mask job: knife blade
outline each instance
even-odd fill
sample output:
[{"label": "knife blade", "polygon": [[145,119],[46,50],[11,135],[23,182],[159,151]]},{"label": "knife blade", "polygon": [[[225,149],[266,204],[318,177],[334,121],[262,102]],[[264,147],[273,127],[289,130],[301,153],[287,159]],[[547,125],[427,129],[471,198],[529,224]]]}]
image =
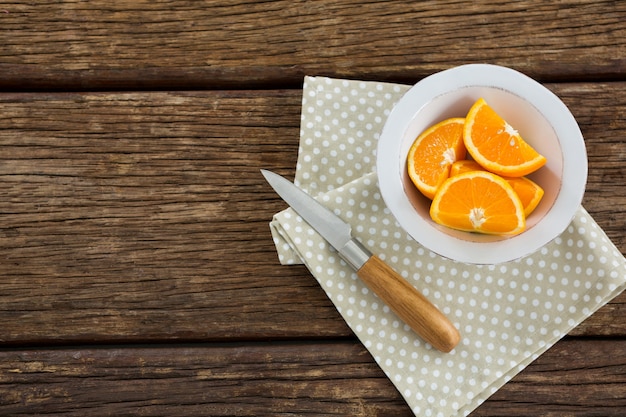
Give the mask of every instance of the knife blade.
[{"label": "knife blade", "polygon": [[460,342],[460,333],[447,317],[419,291],[377,256],[372,254],[360,241],[352,237],[351,226],[329,209],[285,178],[273,172],[262,169],[261,173],[281,198],[287,203],[314,229],[323,237],[356,272],[360,279],[399,317],[417,334],[435,348],[443,352],[449,352]]}]

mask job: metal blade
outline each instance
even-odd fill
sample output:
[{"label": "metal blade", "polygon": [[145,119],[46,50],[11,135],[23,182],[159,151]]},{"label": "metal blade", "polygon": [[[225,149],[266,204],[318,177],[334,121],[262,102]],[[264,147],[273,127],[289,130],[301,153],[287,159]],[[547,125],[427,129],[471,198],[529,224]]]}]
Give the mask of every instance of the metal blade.
[{"label": "metal blade", "polygon": [[338,251],[345,246],[351,239],[351,226],[342,220],[330,210],[316,200],[291,182],[283,177],[270,171],[261,169],[261,172],[267,181],[282,199],[286,202],[311,226]]}]

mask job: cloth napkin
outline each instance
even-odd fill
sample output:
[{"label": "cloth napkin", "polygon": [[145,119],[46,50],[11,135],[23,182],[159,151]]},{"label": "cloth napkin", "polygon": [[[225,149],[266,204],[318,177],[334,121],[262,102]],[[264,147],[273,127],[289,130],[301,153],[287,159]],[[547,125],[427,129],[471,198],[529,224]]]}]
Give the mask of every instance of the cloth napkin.
[{"label": "cloth napkin", "polygon": [[352,270],[323,239],[290,208],[276,214],[269,224],[281,264],[305,263],[345,320],[404,398],[415,414],[421,416],[466,416],[514,376],[571,330],[622,291],[626,285],[626,260],[582,206],[564,233],[536,252],[521,259],[496,265],[477,265],[460,263],[441,257],[418,244],[399,226],[381,198],[375,172],[375,158],[378,138],[389,112],[409,86],[387,83],[354,81],[317,77],[305,77],[303,90],[300,143],[295,182],[352,225],[354,235],[374,253],[381,257],[444,312],[460,331],[463,340],[451,353],[441,353],[419,338],[364,285]]}]

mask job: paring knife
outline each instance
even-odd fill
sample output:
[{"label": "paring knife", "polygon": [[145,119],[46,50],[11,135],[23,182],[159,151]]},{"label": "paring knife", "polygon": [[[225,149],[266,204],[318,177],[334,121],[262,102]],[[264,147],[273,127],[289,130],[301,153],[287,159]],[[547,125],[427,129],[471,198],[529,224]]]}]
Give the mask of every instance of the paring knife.
[{"label": "paring knife", "polygon": [[357,273],[361,280],[407,324],[420,336],[438,350],[445,352],[451,351],[460,341],[460,334],[447,317],[415,288],[378,257],[374,255],[357,240],[351,236],[351,227],[334,213],[288,180],[277,174],[267,170],[261,170],[263,176],[284,201],[288,203],[300,216],[337,250],[339,254]]}]

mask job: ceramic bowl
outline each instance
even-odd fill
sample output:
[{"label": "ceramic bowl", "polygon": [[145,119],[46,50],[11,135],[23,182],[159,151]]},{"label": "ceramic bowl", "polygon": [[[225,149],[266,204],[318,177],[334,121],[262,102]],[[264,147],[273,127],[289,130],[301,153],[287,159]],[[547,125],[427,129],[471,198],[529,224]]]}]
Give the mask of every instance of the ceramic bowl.
[{"label": "ceramic bowl", "polygon": [[[465,263],[494,264],[514,260],[532,253],[551,241],[566,229],[581,204],[587,179],[587,158],[583,136],[575,119],[563,102],[548,89],[526,75],[505,67],[483,64],[472,64],[457,67],[434,74],[420,81],[407,91],[390,113],[380,137],[377,152],[377,171],[380,190],[386,204],[401,226],[420,244],[441,256]],[[430,201],[415,188],[407,174],[406,159],[410,146],[419,134],[431,125],[450,117],[465,117],[472,104],[481,97],[518,131],[527,142],[548,159],[546,165],[528,176],[542,187],[545,193],[539,205],[528,217],[525,231],[515,236],[498,236],[458,231],[436,224],[429,216]]]}]

